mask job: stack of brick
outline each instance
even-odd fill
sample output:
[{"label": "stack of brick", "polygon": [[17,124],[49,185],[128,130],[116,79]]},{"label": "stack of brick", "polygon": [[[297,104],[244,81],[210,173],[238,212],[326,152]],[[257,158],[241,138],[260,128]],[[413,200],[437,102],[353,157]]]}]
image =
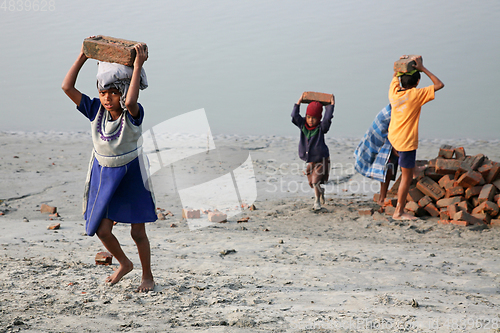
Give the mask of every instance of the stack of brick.
[{"label": "stack of brick", "polygon": [[[463,147],[454,147],[445,145],[440,148],[438,156],[434,159],[429,161],[417,161],[416,173],[409,190],[405,211],[412,215],[420,217],[428,215],[439,218],[439,223],[446,224],[454,224],[464,226],[476,224],[483,224],[500,226],[499,208],[500,204],[500,163],[492,161],[482,154],[472,156],[466,155]],[[386,214],[393,214],[397,200],[395,200],[401,179],[398,178],[388,193],[384,207]]]}]

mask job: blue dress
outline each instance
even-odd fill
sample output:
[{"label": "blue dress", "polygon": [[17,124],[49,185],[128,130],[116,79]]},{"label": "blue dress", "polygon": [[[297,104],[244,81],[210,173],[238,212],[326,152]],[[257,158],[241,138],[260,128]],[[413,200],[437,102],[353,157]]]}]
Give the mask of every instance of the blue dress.
[{"label": "blue dress", "polygon": [[[86,221],[86,232],[90,237],[95,234],[103,218],[107,218],[116,222],[131,223],[156,222],[155,205],[152,193],[145,185],[142,176],[140,163],[144,163],[140,155],[128,163],[118,167],[101,166],[95,157],[91,166],[85,208],[84,217]],[[101,111],[101,104],[99,98],[90,99],[87,95],[82,95],[82,100],[77,109],[92,122]],[[139,105],[140,118],[134,119],[127,111],[125,115],[133,126],[141,126],[144,114],[143,108]],[[115,136],[119,136],[121,132],[117,132]]]}]

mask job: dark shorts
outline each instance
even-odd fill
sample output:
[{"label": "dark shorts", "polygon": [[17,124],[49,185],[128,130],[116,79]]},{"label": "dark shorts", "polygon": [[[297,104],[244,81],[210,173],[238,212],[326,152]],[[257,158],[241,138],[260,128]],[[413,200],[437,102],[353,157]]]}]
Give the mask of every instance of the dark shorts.
[{"label": "dark shorts", "polygon": [[402,168],[406,168],[410,169],[415,167],[416,163],[416,149],[412,151],[398,152],[399,156],[399,164]]},{"label": "dark shorts", "polygon": [[330,161],[328,157],[320,162],[311,162],[307,164],[306,174],[308,179],[309,184],[312,188],[314,184],[318,183],[320,184],[324,184],[328,181],[329,177]]},{"label": "dark shorts", "polygon": [[391,180],[395,181],[398,167],[398,162],[399,158],[397,154],[394,149],[392,150],[388,160],[387,165],[388,172],[392,172],[391,177],[389,180]]}]

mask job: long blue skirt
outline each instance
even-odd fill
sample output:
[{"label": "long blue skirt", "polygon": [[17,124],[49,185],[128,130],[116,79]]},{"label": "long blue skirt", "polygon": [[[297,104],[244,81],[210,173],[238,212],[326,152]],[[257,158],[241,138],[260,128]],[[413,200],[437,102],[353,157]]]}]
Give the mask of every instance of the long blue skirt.
[{"label": "long blue skirt", "polygon": [[144,186],[139,163],[139,158],[137,158],[125,165],[120,167],[102,167],[95,158],[92,166],[90,180],[86,210],[84,216],[86,223],[86,231],[87,235],[92,236],[96,233],[103,218],[107,218],[116,222],[129,223],[138,223],[153,222],[157,220],[155,212],[155,206],[151,192]]}]

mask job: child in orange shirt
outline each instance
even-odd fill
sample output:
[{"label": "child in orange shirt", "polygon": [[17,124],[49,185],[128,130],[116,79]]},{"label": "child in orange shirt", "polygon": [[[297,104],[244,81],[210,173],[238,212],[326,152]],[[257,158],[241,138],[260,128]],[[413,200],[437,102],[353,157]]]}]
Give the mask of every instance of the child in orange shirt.
[{"label": "child in orange shirt", "polygon": [[[416,56],[412,58],[416,63],[413,71],[406,73],[399,73],[395,72],[390,87],[389,94],[389,98],[392,108],[391,119],[388,131],[388,138],[390,142],[399,155],[399,164],[401,167],[401,181],[398,191],[398,200],[396,209],[393,216],[394,220],[411,219],[417,219],[404,211],[406,203],[406,199],[413,176],[416,158],[416,150],[418,147],[418,130],[421,106],[434,99],[434,93],[444,87],[444,84],[433,74],[423,66],[423,61],[421,56]],[[421,88],[416,88],[420,80],[420,72],[424,72],[431,80],[434,84],[427,87]],[[402,56],[401,59],[405,59],[409,56]]]}]

